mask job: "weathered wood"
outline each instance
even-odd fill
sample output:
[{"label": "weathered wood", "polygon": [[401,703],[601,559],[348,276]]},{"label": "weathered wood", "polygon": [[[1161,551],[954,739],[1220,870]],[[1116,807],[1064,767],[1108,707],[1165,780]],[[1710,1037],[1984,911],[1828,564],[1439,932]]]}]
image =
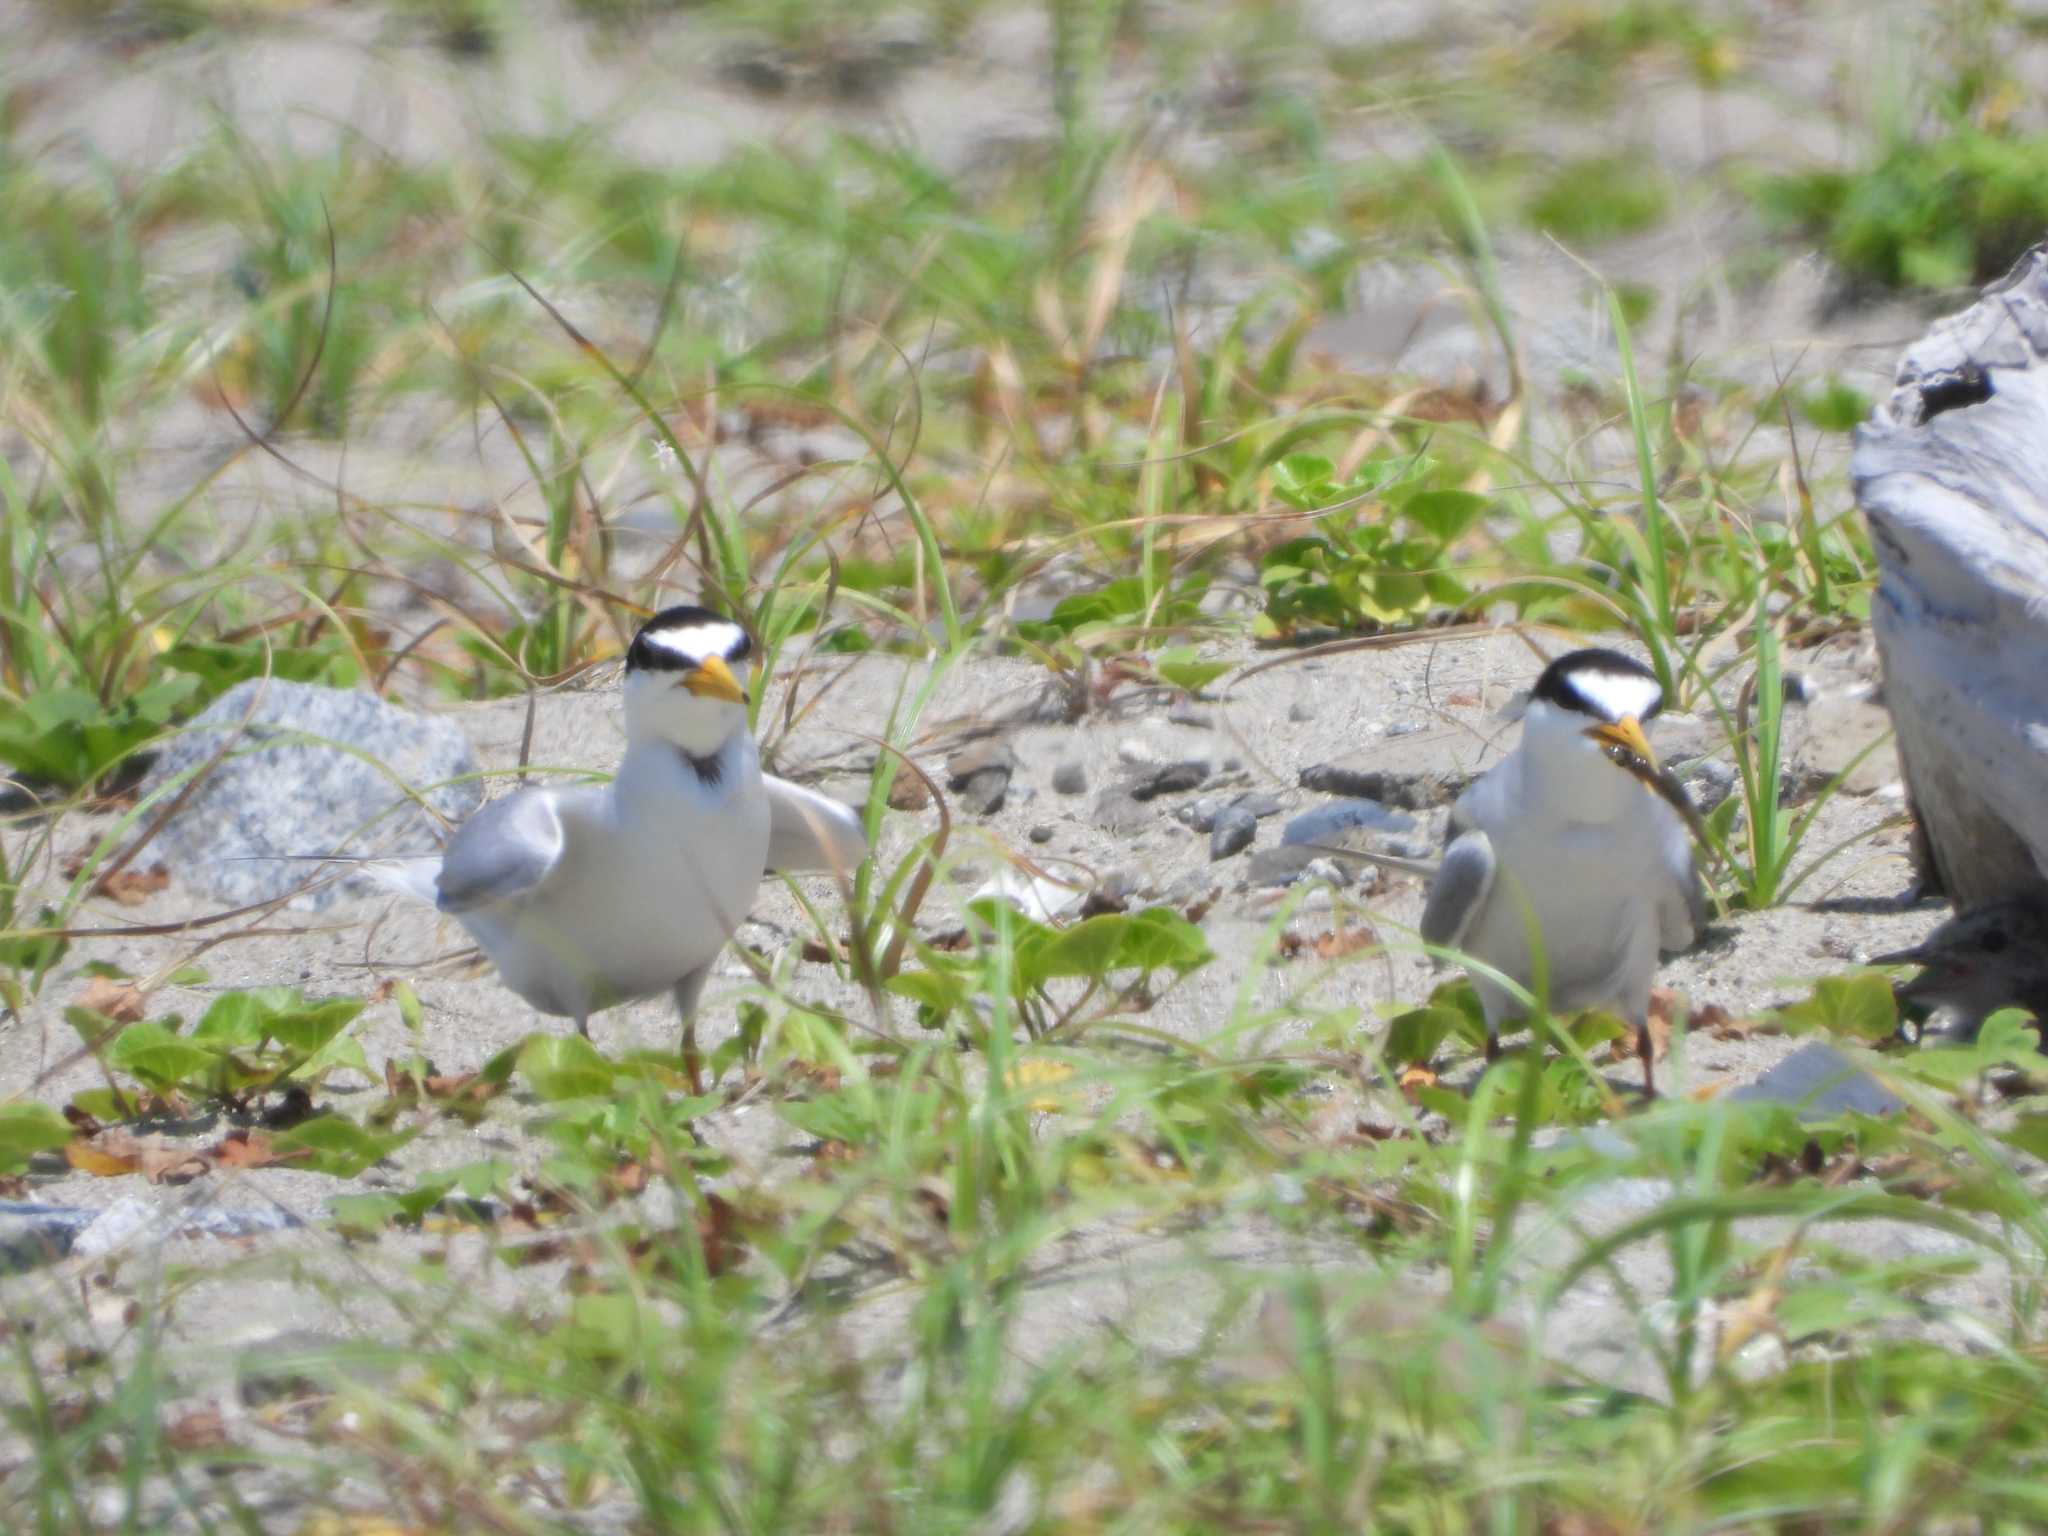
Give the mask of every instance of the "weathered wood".
[{"label": "weathered wood", "polygon": [[1901,357],[1891,396],[1858,432],[1851,468],[1856,497],[1869,522],[1880,569],[1873,619],[1902,766],[1938,876],[1961,910],[2012,899],[2048,907],[2048,247],[2035,247],[1969,310],[1939,321]]}]

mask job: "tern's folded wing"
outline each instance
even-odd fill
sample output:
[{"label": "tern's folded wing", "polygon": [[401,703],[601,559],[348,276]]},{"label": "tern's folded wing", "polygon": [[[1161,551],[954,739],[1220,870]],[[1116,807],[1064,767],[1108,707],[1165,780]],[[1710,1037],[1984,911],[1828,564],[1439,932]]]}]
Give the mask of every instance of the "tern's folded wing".
[{"label": "tern's folded wing", "polygon": [[1660,828],[1659,873],[1663,878],[1658,897],[1659,947],[1662,952],[1675,953],[1691,948],[1710,913],[1705,887],[1697,869],[1688,830],[1677,815],[1659,803],[1658,809],[1664,812],[1664,825]]},{"label": "tern's folded wing", "polygon": [[1487,833],[1474,829],[1459,834],[1446,848],[1440,868],[1431,884],[1418,930],[1426,943],[1455,948],[1462,943],[1493,887],[1497,862]]},{"label": "tern's folded wing", "polygon": [[564,848],[563,825],[552,793],[538,789],[520,792],[487,805],[462,826],[448,845],[437,881],[437,906],[447,913],[458,914],[501,903],[536,889],[558,865]]},{"label": "tern's folded wing", "polygon": [[859,816],[845,804],[785,780],[764,774],[763,781],[770,807],[770,836],[767,867],[774,871],[822,870],[850,874],[867,855],[868,845]]}]

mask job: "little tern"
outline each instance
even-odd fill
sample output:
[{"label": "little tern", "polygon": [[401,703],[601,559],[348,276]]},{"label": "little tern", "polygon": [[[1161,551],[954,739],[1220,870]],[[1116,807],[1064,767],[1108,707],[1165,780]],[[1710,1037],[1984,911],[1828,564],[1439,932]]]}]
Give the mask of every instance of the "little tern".
[{"label": "little tern", "polygon": [[626,655],[623,690],[626,748],[612,781],[598,786],[527,788],[486,805],[459,828],[438,858],[373,863],[386,881],[452,915],[476,941],[508,987],[541,1013],[574,1019],[581,1034],[595,1012],[668,991],[683,1024],[683,1054],[695,1080],[695,1008],[713,963],[748,911],[766,871],[851,871],[868,851],[861,823],[850,807],[762,772],[747,712],[752,643],[743,627],[702,607],[676,606],[657,613],[639,630]]},{"label": "little tern", "polygon": [[[1541,947],[1548,1008],[1559,1013],[1594,1007],[1611,1009],[1635,1027],[1647,1091],[1655,1092],[1648,1027],[1649,992],[1660,953],[1690,947],[1706,911],[1684,819],[1667,799],[1682,802],[1683,790],[1662,781],[1642,726],[1663,707],[1662,690],[1650,670],[1618,651],[1595,647],[1563,655],[1545,667],[1530,695],[1517,748],[1464,792],[1453,807],[1445,854],[1428,892],[1419,932],[1427,943],[1462,951],[1532,991],[1537,987],[1536,941]],[[1497,1053],[1501,1024],[1522,1012],[1511,992],[1476,971],[1472,979],[1486,1015],[1489,1057]]]}]

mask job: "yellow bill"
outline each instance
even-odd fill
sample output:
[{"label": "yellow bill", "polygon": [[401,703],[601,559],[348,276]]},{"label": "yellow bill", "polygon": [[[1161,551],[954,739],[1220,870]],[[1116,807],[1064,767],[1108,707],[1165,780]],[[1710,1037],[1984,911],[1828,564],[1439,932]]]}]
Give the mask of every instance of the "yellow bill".
[{"label": "yellow bill", "polygon": [[1658,768],[1657,760],[1637,718],[1633,716],[1625,716],[1618,721],[1589,728],[1586,734],[1592,739],[1606,746],[1620,749],[1641,760],[1654,775]]},{"label": "yellow bill", "polygon": [[706,659],[684,677],[683,686],[695,696],[712,698],[743,704],[747,703],[747,695],[724,660],[714,656]]}]

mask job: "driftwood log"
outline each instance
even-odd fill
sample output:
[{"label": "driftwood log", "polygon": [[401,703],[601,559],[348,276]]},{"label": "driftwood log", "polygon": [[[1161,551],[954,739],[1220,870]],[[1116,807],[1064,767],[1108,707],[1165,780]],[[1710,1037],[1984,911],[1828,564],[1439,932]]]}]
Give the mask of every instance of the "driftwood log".
[{"label": "driftwood log", "polygon": [[1902,767],[1936,876],[1961,911],[2010,900],[2048,909],[2048,247],[2035,247],[1968,311],[1940,320],[1901,357],[1892,393],[1859,431],[1850,465],[1857,500],[1868,520],[1880,571],[1872,618]]}]

